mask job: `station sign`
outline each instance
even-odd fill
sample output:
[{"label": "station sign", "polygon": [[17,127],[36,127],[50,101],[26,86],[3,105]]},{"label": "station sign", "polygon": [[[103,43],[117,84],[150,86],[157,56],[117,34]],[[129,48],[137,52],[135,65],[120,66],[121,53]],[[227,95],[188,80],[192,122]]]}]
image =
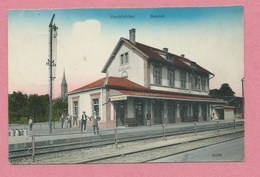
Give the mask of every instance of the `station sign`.
[{"label": "station sign", "polygon": [[127,96],[125,95],[120,95],[118,96],[113,96],[109,99],[112,101],[118,101],[123,100],[127,100]]}]

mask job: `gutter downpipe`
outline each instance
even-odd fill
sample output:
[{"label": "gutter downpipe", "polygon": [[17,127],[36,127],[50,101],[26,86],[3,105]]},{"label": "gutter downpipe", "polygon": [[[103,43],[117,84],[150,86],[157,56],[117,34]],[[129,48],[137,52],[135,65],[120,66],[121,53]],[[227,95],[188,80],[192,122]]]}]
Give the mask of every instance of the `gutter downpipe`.
[{"label": "gutter downpipe", "polygon": [[212,77],[209,77],[208,84],[208,90],[209,88],[208,95],[210,91],[209,86],[209,80],[213,79],[215,76],[216,75],[212,74]]},{"label": "gutter downpipe", "polygon": [[[103,103],[103,90],[101,86],[101,103]],[[101,112],[100,110],[101,114],[98,116],[100,116],[102,120],[103,116],[103,107],[101,105]]]},{"label": "gutter downpipe", "polygon": [[213,74],[211,75],[213,76],[208,79],[210,80],[216,76]]}]

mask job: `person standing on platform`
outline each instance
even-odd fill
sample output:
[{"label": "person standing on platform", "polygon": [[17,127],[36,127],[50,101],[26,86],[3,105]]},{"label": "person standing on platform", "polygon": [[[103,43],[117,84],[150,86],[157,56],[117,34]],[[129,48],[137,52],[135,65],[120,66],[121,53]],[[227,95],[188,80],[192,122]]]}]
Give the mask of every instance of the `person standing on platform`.
[{"label": "person standing on platform", "polygon": [[87,118],[87,116],[84,110],[82,115],[81,122],[81,133],[82,131],[86,132]]},{"label": "person standing on platform", "polygon": [[72,128],[72,122],[71,117],[68,113],[66,118],[67,124],[67,128]]},{"label": "person standing on platform", "polygon": [[151,117],[150,110],[149,110],[146,115],[147,125],[147,126],[151,126]]},{"label": "person standing on platform", "polygon": [[97,134],[95,133],[99,134],[99,129],[98,122],[100,119],[100,117],[98,117],[96,111],[93,111],[93,115],[92,122],[94,134]]},{"label": "person standing on platform", "polygon": [[64,114],[62,112],[61,118],[60,116],[61,128],[63,128],[65,120]]},{"label": "person standing on platform", "polygon": [[77,115],[74,115],[73,118],[73,126],[76,125],[77,127],[78,124],[78,120],[77,122],[78,118],[77,120]]},{"label": "person standing on platform", "polygon": [[33,119],[30,117],[28,123],[30,132],[31,130],[32,132],[33,123]]}]

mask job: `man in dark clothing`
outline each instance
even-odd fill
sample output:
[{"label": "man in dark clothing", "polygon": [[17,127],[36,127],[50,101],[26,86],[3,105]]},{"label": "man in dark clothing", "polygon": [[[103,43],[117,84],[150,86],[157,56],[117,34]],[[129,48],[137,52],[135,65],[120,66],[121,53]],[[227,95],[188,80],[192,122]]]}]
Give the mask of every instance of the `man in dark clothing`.
[{"label": "man in dark clothing", "polygon": [[33,123],[33,119],[31,117],[28,122],[30,131],[32,131]]},{"label": "man in dark clothing", "polygon": [[73,118],[73,126],[76,125],[77,127],[78,124],[77,119],[77,115],[74,115]]},{"label": "man in dark clothing", "polygon": [[147,122],[147,126],[151,126],[151,118],[150,109],[146,115]]},{"label": "man in dark clothing", "polygon": [[92,122],[94,134],[97,134],[95,133],[99,134],[98,120],[99,121],[100,120],[95,111],[93,113],[93,120],[92,121],[94,122]]},{"label": "man in dark clothing", "polygon": [[68,114],[66,118],[67,124],[67,128],[72,128],[72,117]]},{"label": "man in dark clothing", "polygon": [[60,118],[61,126],[61,128],[63,128],[65,120],[65,117],[63,113]]},{"label": "man in dark clothing", "polygon": [[87,118],[87,116],[84,110],[83,113],[81,121],[81,133],[82,131],[86,132]]}]

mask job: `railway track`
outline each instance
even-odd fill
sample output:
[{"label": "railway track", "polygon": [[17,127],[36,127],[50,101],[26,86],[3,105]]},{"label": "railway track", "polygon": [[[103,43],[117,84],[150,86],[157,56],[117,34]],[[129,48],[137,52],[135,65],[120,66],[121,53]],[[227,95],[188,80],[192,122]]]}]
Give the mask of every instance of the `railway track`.
[{"label": "railway track", "polygon": [[238,131],[236,132],[230,133],[226,133],[221,135],[217,135],[208,137],[195,139],[188,141],[181,142],[175,143],[171,143],[164,145],[154,146],[146,148],[131,151],[127,152],[110,155],[94,158],[93,159],[76,162],[78,164],[101,163],[143,163],[151,161],[170,156],[189,151],[197,149],[206,147],[217,144],[234,140],[239,138],[244,137],[244,131]]},{"label": "railway track", "polygon": [[[187,129],[180,131],[181,130],[169,129],[165,129],[161,130],[140,132],[130,133],[126,133],[118,134],[118,137],[117,142],[121,144],[122,143],[124,143],[136,141],[142,141],[156,138],[165,137],[175,136],[179,135],[190,134],[195,132],[202,132],[226,129],[234,126],[231,122],[227,124],[223,125],[216,128],[216,126],[202,127],[198,126],[188,130]],[[111,135],[110,137],[103,137],[101,136],[96,139],[94,139],[87,141],[75,143],[68,143],[64,144],[52,145],[37,147],[35,149],[35,156],[68,151],[71,151],[79,149],[87,149],[106,146],[115,144],[115,137]],[[9,158],[11,162],[14,160],[23,158],[27,158],[31,156],[32,156],[32,148],[24,148],[22,149],[10,150],[9,153]],[[243,124],[238,124],[235,126],[239,127],[239,126],[243,126]]]}]

